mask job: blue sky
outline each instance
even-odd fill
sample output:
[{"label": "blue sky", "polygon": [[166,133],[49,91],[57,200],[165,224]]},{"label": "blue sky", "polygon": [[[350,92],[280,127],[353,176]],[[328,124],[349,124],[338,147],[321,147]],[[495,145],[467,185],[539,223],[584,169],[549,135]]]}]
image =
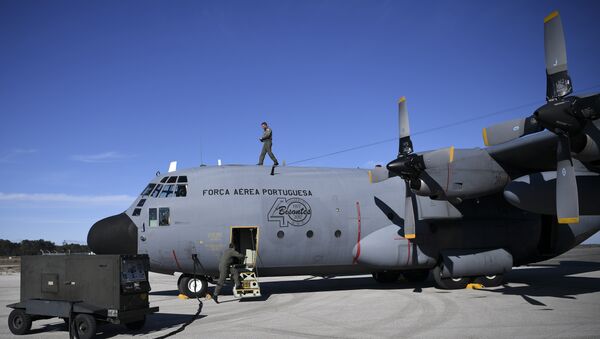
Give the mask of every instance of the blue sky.
[{"label": "blue sky", "polygon": [[[256,164],[261,145],[259,123],[265,119],[273,126],[275,155],[288,163],[397,136],[396,99],[407,96],[415,149],[424,150],[448,146],[481,147],[481,128],[492,123],[527,115],[544,100],[543,18],[554,9],[560,11],[565,29],[570,73],[576,90],[600,85],[599,1],[418,1],[6,1],[0,1],[0,91],[0,174],[5,180],[0,190],[0,238],[84,241],[93,221],[123,211],[158,170],[165,171],[170,160],[177,160],[182,168],[215,163],[220,158],[225,163]],[[397,151],[397,142],[386,143],[297,164],[302,166],[367,167],[392,160]],[[527,107],[428,133],[416,133],[530,103]]]}]

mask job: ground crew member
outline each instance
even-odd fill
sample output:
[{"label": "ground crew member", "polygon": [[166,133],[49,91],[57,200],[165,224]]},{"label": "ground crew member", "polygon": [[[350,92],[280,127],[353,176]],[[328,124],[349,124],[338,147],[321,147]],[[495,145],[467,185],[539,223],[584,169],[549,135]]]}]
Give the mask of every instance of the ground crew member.
[{"label": "ground crew member", "polygon": [[229,248],[225,250],[219,262],[219,278],[213,294],[214,301],[218,304],[218,296],[220,291],[224,284],[227,277],[228,277],[230,273],[235,283],[236,288],[241,288],[241,285],[238,272],[236,268],[232,266],[235,258],[242,260],[246,257],[241,254],[234,249],[234,244],[230,242]]},{"label": "ground crew member", "polygon": [[264,159],[267,153],[273,162],[275,167],[279,164],[275,156],[272,152],[272,130],[268,126],[267,122],[262,122],[261,126],[264,132],[261,138],[259,139],[263,144],[262,150],[259,159],[258,165],[263,165]]}]

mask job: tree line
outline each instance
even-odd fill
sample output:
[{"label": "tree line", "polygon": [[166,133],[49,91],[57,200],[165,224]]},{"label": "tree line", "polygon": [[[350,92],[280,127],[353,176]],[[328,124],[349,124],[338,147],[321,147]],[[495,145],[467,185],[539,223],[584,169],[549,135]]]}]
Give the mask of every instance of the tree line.
[{"label": "tree line", "polygon": [[89,248],[85,245],[63,242],[62,245],[57,245],[53,242],[47,241],[42,239],[38,240],[24,240],[18,243],[14,243],[8,240],[0,239],[0,256],[10,256],[33,255],[44,253],[79,253],[90,252]]}]

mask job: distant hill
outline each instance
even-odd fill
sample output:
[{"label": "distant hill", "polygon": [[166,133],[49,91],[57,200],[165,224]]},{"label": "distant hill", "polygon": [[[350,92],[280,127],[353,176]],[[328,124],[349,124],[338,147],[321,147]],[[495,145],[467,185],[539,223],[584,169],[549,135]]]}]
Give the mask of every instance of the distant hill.
[{"label": "distant hill", "polygon": [[0,239],[0,256],[11,256],[32,255],[44,253],[73,253],[90,252],[89,248],[85,245],[76,244],[64,242],[62,245],[56,245],[55,243],[41,239],[39,240],[24,240],[18,243],[14,243],[8,240]]}]

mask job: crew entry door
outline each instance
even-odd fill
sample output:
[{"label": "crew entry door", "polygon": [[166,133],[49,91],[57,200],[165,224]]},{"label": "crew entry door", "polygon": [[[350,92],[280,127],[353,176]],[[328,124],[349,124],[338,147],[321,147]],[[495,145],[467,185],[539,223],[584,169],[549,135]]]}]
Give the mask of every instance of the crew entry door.
[{"label": "crew entry door", "polygon": [[258,278],[258,252],[259,230],[258,226],[232,226],[230,234],[230,240],[235,246],[235,250],[246,256],[243,263],[239,263],[235,268],[240,276],[242,285],[239,289],[234,286],[233,290],[235,298],[242,298],[259,297],[261,296]]}]

